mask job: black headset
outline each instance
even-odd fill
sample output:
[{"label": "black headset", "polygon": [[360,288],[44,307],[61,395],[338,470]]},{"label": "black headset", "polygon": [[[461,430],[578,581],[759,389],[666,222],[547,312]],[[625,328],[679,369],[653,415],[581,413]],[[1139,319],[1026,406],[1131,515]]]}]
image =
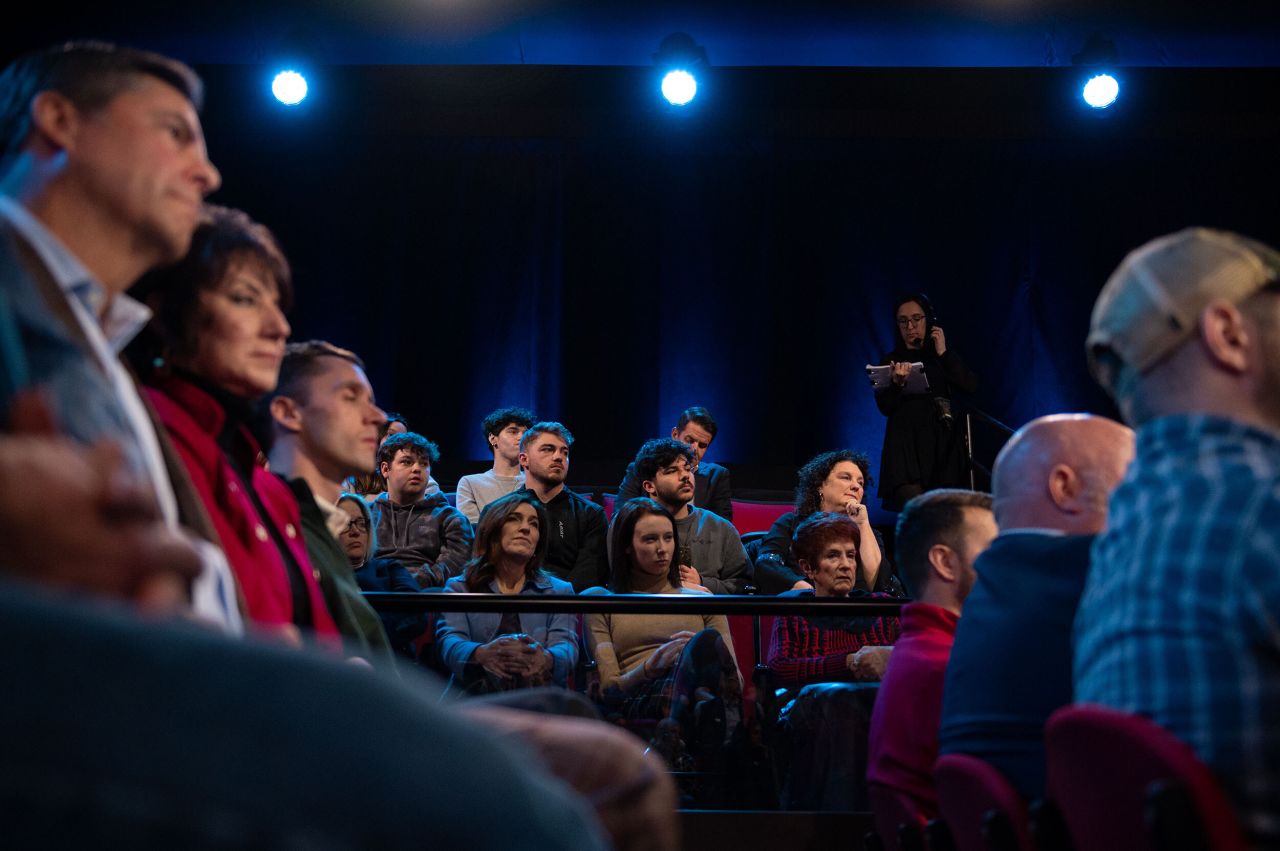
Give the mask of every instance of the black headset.
[{"label": "black headset", "polygon": [[[903,304],[914,301],[920,305],[925,316],[925,324],[924,343],[936,355],[936,350],[931,335],[936,322],[936,315],[931,300],[923,293],[918,292],[905,295],[896,300],[894,310],[896,322],[896,314]],[[899,330],[898,335],[901,344],[906,345]]]}]

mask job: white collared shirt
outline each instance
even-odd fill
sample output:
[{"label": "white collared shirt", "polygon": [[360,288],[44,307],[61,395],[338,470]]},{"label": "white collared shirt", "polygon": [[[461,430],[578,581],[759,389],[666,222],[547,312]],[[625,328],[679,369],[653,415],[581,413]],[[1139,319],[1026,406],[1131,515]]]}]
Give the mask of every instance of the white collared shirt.
[{"label": "white collared shirt", "polygon": [[[68,248],[27,209],[11,197],[0,192],[0,216],[29,244],[64,295],[101,371],[110,379],[146,466],[146,474],[166,524],[176,530],[180,524],[178,506],[155,429],[134,382],[119,360],[119,354],[149,321],[153,313],[144,305],[123,293],[108,302],[105,288]],[[235,582],[223,552],[211,543],[197,541],[203,569],[193,584],[193,608],[196,613],[219,624],[235,635],[244,631],[236,597]]]}]

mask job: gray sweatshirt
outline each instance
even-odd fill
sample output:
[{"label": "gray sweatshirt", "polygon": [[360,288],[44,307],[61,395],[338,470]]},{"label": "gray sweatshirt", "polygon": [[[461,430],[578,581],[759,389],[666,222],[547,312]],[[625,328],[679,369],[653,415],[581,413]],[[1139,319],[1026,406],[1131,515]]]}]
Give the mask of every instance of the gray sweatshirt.
[{"label": "gray sweatshirt", "polygon": [[691,566],[697,570],[702,578],[701,584],[715,594],[742,594],[742,588],[752,577],[752,569],[737,530],[730,522],[707,510],[690,505],[688,517],[675,521],[681,548],[690,548]]},{"label": "gray sweatshirt", "polygon": [[462,477],[457,484],[457,508],[473,524],[478,523],[480,515],[488,504],[516,490],[524,485],[525,478],[523,470],[515,476],[499,476],[491,469],[485,472]]},{"label": "gray sweatshirt", "polygon": [[474,533],[470,522],[439,493],[427,495],[418,502],[407,505],[392,503],[384,492],[371,505],[376,533],[377,544],[376,557],[394,559],[401,562],[413,575],[421,588],[442,587],[448,579],[461,573],[464,565],[471,558]]}]

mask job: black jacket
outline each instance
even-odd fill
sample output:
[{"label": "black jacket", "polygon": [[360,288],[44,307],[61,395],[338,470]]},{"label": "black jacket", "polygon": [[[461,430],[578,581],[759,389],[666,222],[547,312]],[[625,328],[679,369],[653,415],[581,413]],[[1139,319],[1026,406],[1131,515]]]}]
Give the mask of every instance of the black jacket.
[{"label": "black jacket", "polygon": [[[702,461],[696,470],[694,482],[695,486],[694,505],[712,512],[731,522],[733,518],[733,513],[729,471],[723,466],[710,462]],[[630,463],[627,468],[622,482],[619,486],[616,504],[619,506],[627,500],[644,495],[641,487],[641,483],[635,472],[634,463]]]},{"label": "black jacket", "polygon": [[609,568],[606,550],[607,521],[603,508],[580,495],[565,488],[546,504],[548,528],[542,533],[547,536],[548,546],[544,567],[548,573],[570,582],[578,593],[592,586],[608,587]]},{"label": "black jacket", "polygon": [[[792,539],[800,521],[796,512],[792,511],[783,515],[776,520],[764,538],[754,564],[754,581],[761,595],[778,595],[790,590],[796,581],[808,580],[800,571],[791,548]],[[895,575],[893,565],[886,554],[884,539],[879,530],[873,528],[874,536],[882,554],[882,560],[874,588],[867,589],[863,578],[859,576],[855,584],[855,590],[883,592],[898,596],[904,596]]]}]

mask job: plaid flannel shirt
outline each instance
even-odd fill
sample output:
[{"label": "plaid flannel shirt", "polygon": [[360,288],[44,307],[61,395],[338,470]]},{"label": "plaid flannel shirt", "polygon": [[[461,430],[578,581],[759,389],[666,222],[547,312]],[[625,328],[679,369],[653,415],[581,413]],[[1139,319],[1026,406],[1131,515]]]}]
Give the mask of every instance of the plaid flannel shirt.
[{"label": "plaid flannel shirt", "polygon": [[1280,841],[1280,437],[1218,416],[1188,415],[1156,419],[1138,431],[1136,459],[1111,499],[1107,530],[1095,541],[1089,574],[1075,624],[1074,680],[1076,701],[1100,704],[1149,717],[1189,744],[1212,769],[1232,799],[1248,833],[1270,846]]}]

